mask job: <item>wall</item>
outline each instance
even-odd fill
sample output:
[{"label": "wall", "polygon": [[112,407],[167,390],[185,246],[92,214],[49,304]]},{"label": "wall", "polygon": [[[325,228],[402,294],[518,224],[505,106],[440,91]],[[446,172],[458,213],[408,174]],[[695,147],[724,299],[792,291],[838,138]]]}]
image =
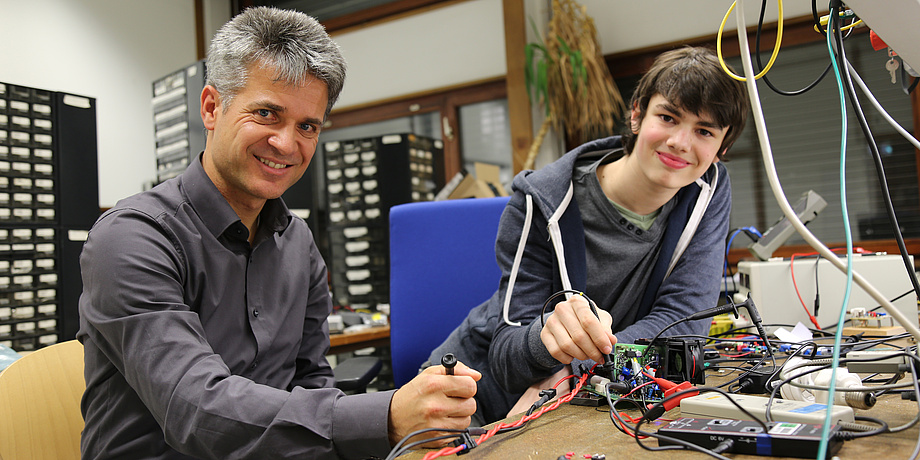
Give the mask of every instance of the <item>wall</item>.
[{"label": "wall", "polygon": [[[643,2],[620,0],[578,0],[587,8],[587,12],[595,21],[603,53],[608,54],[679,41],[685,39],[715,34],[732,2],[727,0],[717,1],[685,1],[675,0]],[[784,17],[789,18],[811,15],[811,1],[786,1],[784,5]],[[756,26],[759,14],[759,2],[749,2],[745,5],[745,21],[748,26]],[[778,21],[777,1],[768,1],[764,19],[766,23]],[[730,16],[725,26],[726,32],[733,32],[736,28],[735,9]],[[826,6],[819,7],[819,11],[828,11]]]},{"label": "wall", "polygon": [[[469,0],[423,14],[411,16],[380,25],[334,35],[349,63],[349,74],[347,83],[337,107],[342,108],[370,103],[389,98],[504,75],[506,71],[504,41],[502,0]],[[684,0],[655,0],[652,8],[649,3],[623,0],[578,0],[594,20],[603,55],[715,34],[731,3],[727,1],[688,2]],[[534,25],[542,35],[551,16],[551,0],[523,0],[525,4],[528,42],[542,40],[534,30]],[[564,150],[562,142],[551,132],[542,146],[535,165],[540,167],[556,159]],[[797,2],[786,6],[784,17],[811,15],[810,2]],[[535,106],[532,114],[534,134],[538,131],[543,116],[541,108]],[[764,21],[771,22],[778,18],[775,2],[769,2]],[[748,6],[746,13],[746,23],[755,26],[759,12]],[[726,26],[728,32],[735,30],[735,17],[732,13]]]},{"label": "wall", "polygon": [[[154,177],[155,168],[150,85],[153,80],[195,61],[194,0],[147,1],[143,0],[0,0],[0,42],[8,45],[0,47],[0,81],[95,97],[98,102],[100,205],[107,208],[121,198],[142,190]],[[505,75],[505,55],[501,0],[467,0],[421,14],[333,36],[349,61],[350,75],[338,107],[365,104],[397,96]],[[731,1],[654,0],[654,8],[647,2],[619,0],[580,0],[596,23],[603,53],[607,54],[715,33]],[[205,0],[205,33],[208,38],[229,18],[229,0]],[[529,23],[545,24],[549,14],[549,0],[525,0]],[[786,17],[810,14],[810,2],[787,2]],[[776,20],[775,3],[769,2],[767,21]],[[748,8],[747,23],[756,23],[756,12]]]},{"label": "wall", "polygon": [[[110,207],[119,199],[139,191],[155,177],[154,147],[151,103],[151,81],[195,61],[194,0],[147,1],[143,0],[0,0],[0,74],[0,81],[51,90],[67,92],[97,98],[100,206]],[[215,18],[212,22],[224,23],[229,18],[229,0],[207,0],[207,11]]]},{"label": "wall", "polygon": [[[333,35],[349,62],[349,78],[338,106],[344,107],[361,104],[396,96],[504,75],[506,71],[502,14],[502,0],[470,0],[429,12],[350,32]],[[608,54],[682,40],[716,33],[731,1],[688,2],[684,0],[655,0],[652,8],[649,3],[623,0],[580,0],[595,21],[603,54]],[[528,40],[535,40],[531,20],[542,30],[550,15],[550,0],[526,0]],[[811,15],[810,2],[787,2],[784,15],[788,17]],[[775,2],[769,2],[765,22],[775,21],[778,17]],[[747,24],[754,25],[757,21],[757,11],[748,6],[746,13]],[[732,14],[726,27],[729,32],[735,30],[735,18]]]},{"label": "wall", "polygon": [[470,0],[416,15],[351,32],[333,34],[333,39],[339,44],[348,63],[348,79],[336,107],[343,107],[504,75],[506,71],[502,8],[501,0]]}]

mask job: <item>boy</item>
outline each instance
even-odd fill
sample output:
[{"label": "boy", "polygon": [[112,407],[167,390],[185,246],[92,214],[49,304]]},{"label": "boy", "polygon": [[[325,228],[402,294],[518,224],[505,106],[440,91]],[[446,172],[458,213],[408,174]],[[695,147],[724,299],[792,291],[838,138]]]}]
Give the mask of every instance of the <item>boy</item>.
[{"label": "boy", "polygon": [[[570,365],[578,372],[582,361],[601,362],[617,341],[632,343],[639,338],[650,338],[677,319],[716,305],[730,210],[730,183],[724,166],[717,163],[743,130],[748,110],[744,87],[723,72],[714,54],[707,49],[687,47],[663,53],[640,81],[630,100],[629,133],[586,143],[539,171],[524,171],[514,179],[512,197],[502,217],[496,243],[496,256],[503,273],[498,291],[487,301],[471,311],[462,324],[431,354],[430,363],[448,351],[483,373],[476,396],[481,422],[488,423],[503,418],[525,390]],[[562,290],[577,290],[596,302],[598,317],[592,312],[585,297],[574,295],[550,308],[542,323],[540,317],[545,301]],[[680,324],[667,332],[674,335],[707,333],[707,320]]]}]

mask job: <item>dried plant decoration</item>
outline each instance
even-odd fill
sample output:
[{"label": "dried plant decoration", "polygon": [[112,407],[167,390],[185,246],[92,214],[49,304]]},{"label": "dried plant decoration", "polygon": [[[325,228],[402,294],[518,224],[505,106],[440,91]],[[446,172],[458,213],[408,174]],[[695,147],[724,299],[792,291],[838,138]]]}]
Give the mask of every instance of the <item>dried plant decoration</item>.
[{"label": "dried plant decoration", "polygon": [[529,91],[545,109],[545,118],[531,146],[524,168],[531,169],[541,145],[550,127],[575,139],[580,143],[612,134],[623,113],[625,104],[614,82],[601,52],[593,19],[587,15],[586,8],[573,0],[552,0],[552,17],[543,43],[529,43],[525,49],[525,79]]}]

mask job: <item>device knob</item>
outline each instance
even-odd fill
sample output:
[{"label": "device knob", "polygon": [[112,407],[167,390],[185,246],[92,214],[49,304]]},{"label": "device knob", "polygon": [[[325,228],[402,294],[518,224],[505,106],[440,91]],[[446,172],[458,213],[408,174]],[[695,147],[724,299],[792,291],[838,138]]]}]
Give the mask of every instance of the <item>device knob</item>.
[{"label": "device knob", "polygon": [[458,362],[455,356],[451,353],[446,353],[441,360],[441,365],[446,368],[447,375],[454,375],[454,368]]}]

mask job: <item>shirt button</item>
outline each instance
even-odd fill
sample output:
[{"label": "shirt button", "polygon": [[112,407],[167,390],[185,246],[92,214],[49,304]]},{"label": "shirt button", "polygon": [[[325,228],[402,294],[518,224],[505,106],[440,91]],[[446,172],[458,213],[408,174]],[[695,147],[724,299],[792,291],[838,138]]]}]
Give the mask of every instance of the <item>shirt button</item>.
[{"label": "shirt button", "polygon": [[637,235],[641,235],[643,233],[641,229],[637,229],[636,232]]},{"label": "shirt button", "polygon": [[258,310],[254,310],[253,312],[253,316],[257,317],[259,316],[259,312]]},{"label": "shirt button", "polygon": [[635,228],[634,225],[630,224],[626,226],[628,230],[633,230]]},{"label": "shirt button", "polygon": [[251,369],[255,369],[257,367],[258,363],[257,361],[255,362],[253,362],[252,366],[251,364]]},{"label": "shirt button", "polygon": [[624,218],[621,218],[619,222],[622,226],[622,224],[626,224],[627,222],[628,221]]}]

